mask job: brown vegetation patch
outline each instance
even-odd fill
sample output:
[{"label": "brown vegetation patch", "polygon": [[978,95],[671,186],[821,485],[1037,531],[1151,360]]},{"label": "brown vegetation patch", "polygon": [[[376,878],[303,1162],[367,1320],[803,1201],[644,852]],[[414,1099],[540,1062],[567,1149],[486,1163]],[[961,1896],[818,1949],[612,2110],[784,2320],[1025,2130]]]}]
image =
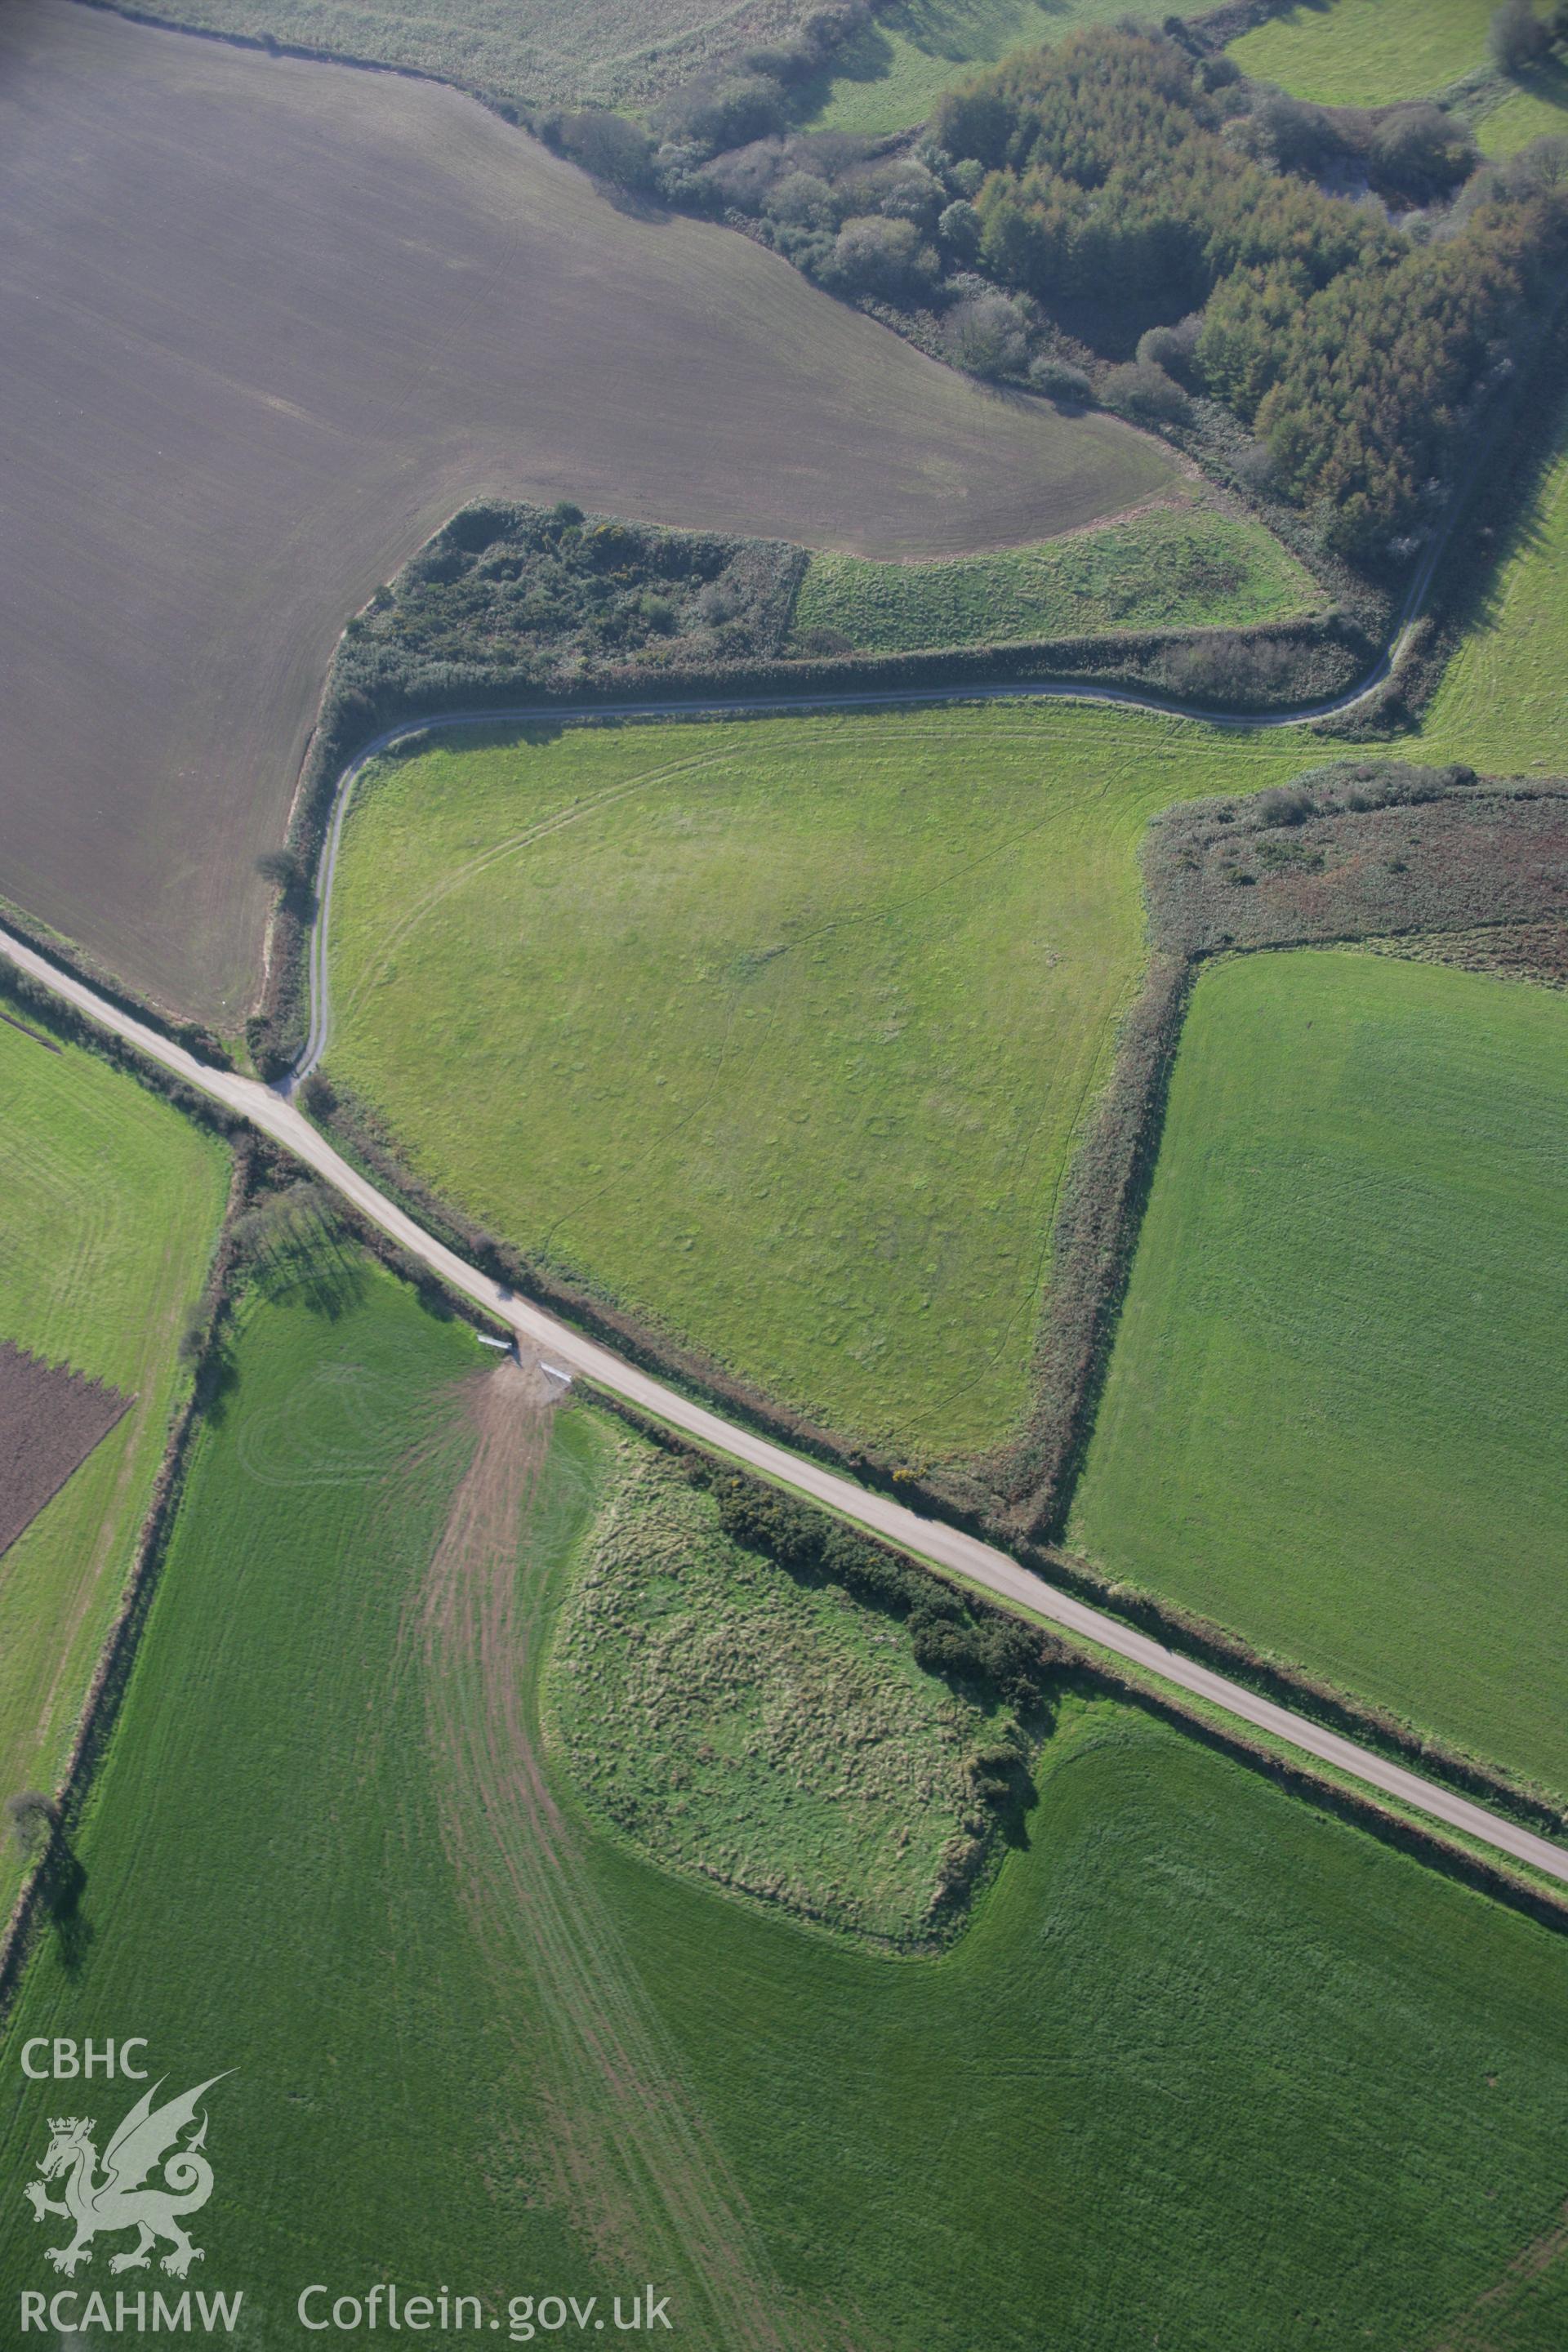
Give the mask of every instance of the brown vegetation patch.
[{"label": "brown vegetation patch", "polygon": [[0,1342],[0,1554],[5,1552],[130,1407],[132,1398],[64,1366],[51,1366],[10,1341]]},{"label": "brown vegetation patch", "polygon": [[58,0],[19,0],[0,27],[6,137],[0,144],[0,334],[11,362],[0,449],[13,499],[0,614],[5,895],[166,1004],[231,1027],[255,991],[268,893],[253,861],[279,841],[334,640],[345,621],[468,496],[563,496],[635,515],[896,556],[1028,541],[1145,499],[1172,470],[1167,454],[1119,424],[984,392],[812,288],[782,259],[716,226],[615,209],[577,170],[449,89],[195,41]]},{"label": "brown vegetation patch", "polygon": [[1463,970],[1521,980],[1560,990],[1568,988],[1568,918],[1556,916],[1514,925],[1482,926],[1448,932],[1370,940],[1366,943],[1372,951],[1410,961],[1447,965]]},{"label": "brown vegetation patch", "polygon": [[1478,786],[1468,770],[1421,770],[1370,761],[1316,771],[1247,803],[1202,803],[1172,812],[1151,830],[1144,873],[1156,935],[1183,954],[1552,923],[1568,900],[1568,785]]}]

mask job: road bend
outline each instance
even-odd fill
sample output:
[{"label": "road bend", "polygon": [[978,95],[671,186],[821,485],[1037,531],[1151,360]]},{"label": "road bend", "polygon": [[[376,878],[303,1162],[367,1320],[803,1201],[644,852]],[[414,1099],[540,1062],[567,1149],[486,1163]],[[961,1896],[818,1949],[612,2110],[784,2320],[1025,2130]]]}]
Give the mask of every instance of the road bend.
[{"label": "road bend", "polygon": [[437,1240],[337,1152],[281,1089],[205,1064],[1,929],[0,951],[17,969],[200,1093],[237,1113],[288,1150],[415,1259],[547,1356],[551,1365],[580,1377],[908,1552],[988,1591],[1070,1636],[1081,1637],[1164,1683],[1501,1855],[1568,1884],[1568,1850],[1257,1694],[1048,1584],[997,1549],[858,1485],[823,1464],[796,1454],[667,1385],[533,1304],[501,1294],[495,1283]]}]

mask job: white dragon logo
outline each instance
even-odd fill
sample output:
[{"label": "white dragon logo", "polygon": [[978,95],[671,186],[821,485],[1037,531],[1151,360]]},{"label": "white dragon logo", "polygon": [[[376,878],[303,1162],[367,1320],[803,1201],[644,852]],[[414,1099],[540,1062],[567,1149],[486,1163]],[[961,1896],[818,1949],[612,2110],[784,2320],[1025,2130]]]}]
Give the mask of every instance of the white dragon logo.
[{"label": "white dragon logo", "polygon": [[[179,2135],[194,2119],[200,2100],[222,2074],[153,2110],[152,2103],[162,2084],[154,2084],[124,2117],[105,2150],[100,2179],[91,2117],[50,2118],[50,2143],[37,2168],[43,2179],[26,2183],[24,2192],[38,2221],[53,2213],[73,2221],[76,2234],[68,2245],[45,2249],[48,2262],[68,2276],[90,2258],[93,2237],[135,2228],[140,2234],[135,2248],[110,2257],[111,2273],[147,2266],[154,2243],[167,2240],[173,2249],[162,2261],[163,2271],[181,2278],[204,2252],[192,2244],[181,2221],[205,2204],[215,2185],[212,2168],[203,2153],[207,2118],[184,2147],[176,2146]],[[49,2200],[42,2184],[66,2174],[63,2201]],[[145,2178],[162,2161],[162,2184],[143,2188]]]}]

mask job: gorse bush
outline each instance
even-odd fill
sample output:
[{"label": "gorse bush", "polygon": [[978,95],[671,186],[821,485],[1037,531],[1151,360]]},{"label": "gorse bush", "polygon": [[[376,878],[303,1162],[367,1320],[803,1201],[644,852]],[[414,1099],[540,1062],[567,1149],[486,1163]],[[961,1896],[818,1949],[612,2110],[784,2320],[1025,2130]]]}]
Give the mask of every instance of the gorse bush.
[{"label": "gorse bush", "polygon": [[[1472,179],[1450,216],[1420,240],[1394,227],[1377,208],[1347,203],[1242,151],[1264,143],[1282,164],[1315,127],[1271,100],[1256,120],[1226,120],[1235,91],[1210,92],[1180,46],[1158,36],[1101,29],[1069,37],[1053,49],[1017,55],[943,101],[936,129],[944,151],[984,172],[973,201],[980,226],[979,266],[993,278],[1050,305],[1114,301],[1131,324],[1158,329],[1187,311],[1203,310],[1189,360],[1194,381],[1254,429],[1283,493],[1315,514],[1330,546],[1356,561],[1377,557],[1421,527],[1436,481],[1447,472],[1483,402],[1505,374],[1509,345],[1568,254],[1568,193],[1547,149]],[[1466,136],[1424,109],[1378,130],[1389,169],[1416,182],[1449,175],[1469,159]],[[1163,366],[1118,370],[1106,396],[1144,420],[1180,416],[1183,394]]]},{"label": "gorse bush", "polygon": [[367,711],[382,707],[388,693],[461,695],[503,677],[519,688],[564,687],[595,667],[635,659],[655,666],[710,666],[773,654],[781,646],[804,554],[779,543],[740,541],[586,517],[564,500],[552,509],[480,502],[460,510],[346,631],[338,663],[343,686],[364,693]]}]

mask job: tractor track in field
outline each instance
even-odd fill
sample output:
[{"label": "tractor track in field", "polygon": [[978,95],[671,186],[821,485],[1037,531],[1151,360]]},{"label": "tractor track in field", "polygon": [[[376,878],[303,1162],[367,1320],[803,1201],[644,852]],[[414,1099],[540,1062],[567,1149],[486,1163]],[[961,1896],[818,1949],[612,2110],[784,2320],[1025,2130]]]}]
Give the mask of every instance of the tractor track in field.
[{"label": "tractor track in field", "polygon": [[445,1842],[471,1924],[498,1988],[523,1976],[543,2020],[550,2147],[562,2209],[590,2231],[606,2265],[664,2284],[691,2280],[707,2300],[710,2339],[727,2352],[784,2352],[779,2323],[787,2303],[736,2183],[698,2114],[679,2062],[588,1868],[583,1837],[553,1798],[541,1753],[535,1697],[547,1612],[543,1579],[525,1540],[526,1509],[548,1456],[552,1403],[561,1392],[525,1349],[464,1384],[459,1404],[475,1429],[475,1445],[403,1639],[420,1654]]},{"label": "tractor track in field", "polygon": [[[463,709],[397,722],[373,738],[345,764],[337,777],[317,860],[314,912],[307,955],[309,1026],[306,1041],[284,1085],[290,1091],[318,1068],[329,1041],[331,1017],[328,964],[331,908],[344,824],[361,776],[382,754],[417,735],[493,727],[634,720],[684,720],[816,714],[995,701],[1083,701],[1203,723],[1231,733],[1271,732],[1346,714],[1371,698],[1394,674],[1425,611],[1434,579],[1480,469],[1483,449],[1450,504],[1448,517],[1418,563],[1382,654],[1363,678],[1336,697],[1268,712],[1225,712],[1161,694],[1067,679],[842,690],[807,689],[742,696],[706,695],[662,699]],[[545,821],[540,830],[552,830],[592,811],[593,803]],[[642,776],[616,796],[654,780]]]}]

